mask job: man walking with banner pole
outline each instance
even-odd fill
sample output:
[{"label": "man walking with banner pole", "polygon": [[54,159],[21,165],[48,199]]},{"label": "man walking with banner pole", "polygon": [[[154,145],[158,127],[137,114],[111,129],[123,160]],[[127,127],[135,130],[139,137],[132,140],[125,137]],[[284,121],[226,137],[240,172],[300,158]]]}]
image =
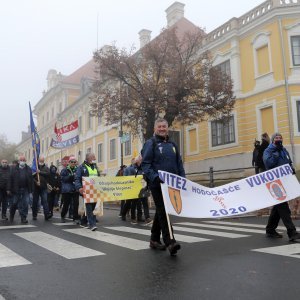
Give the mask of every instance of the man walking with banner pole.
[{"label": "man walking with banner pole", "polygon": [[[167,247],[171,256],[174,256],[181,247],[176,241],[173,234],[173,230],[168,216],[166,213],[161,188],[161,183],[163,183],[158,174],[158,170],[166,171],[180,176],[185,177],[185,173],[177,145],[169,140],[168,133],[168,122],[164,119],[156,119],[154,126],[154,136],[145,142],[142,152],[142,169],[147,179],[153,198],[155,204],[156,210],[151,231],[150,248],[154,249],[163,250]],[[163,239],[165,245],[161,245],[160,238],[161,232]]]}]

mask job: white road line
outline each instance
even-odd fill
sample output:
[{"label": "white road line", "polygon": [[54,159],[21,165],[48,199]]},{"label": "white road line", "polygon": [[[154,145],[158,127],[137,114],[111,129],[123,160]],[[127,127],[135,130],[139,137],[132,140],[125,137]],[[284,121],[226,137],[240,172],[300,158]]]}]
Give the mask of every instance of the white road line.
[{"label": "white road line", "polygon": [[300,259],[300,244],[298,243],[294,243],[296,244],[291,244],[287,245],[272,247],[262,248],[250,250],[252,251],[270,254],[278,255],[296,258]]},{"label": "white road line", "polygon": [[133,250],[137,250],[148,249],[149,247],[149,242],[147,242],[140,240],[125,237],[98,231],[99,230],[92,232],[91,230],[85,229],[81,228],[83,229],[64,229],[64,231],[82,236],[90,238],[96,240],[111,244],[126,248]]},{"label": "white road line", "polygon": [[[242,223],[233,222],[221,221],[204,221],[204,223],[217,224],[228,225],[237,226],[246,227],[261,228],[265,229],[267,224],[267,221],[265,225],[256,224]],[[287,229],[283,226],[278,226],[277,229],[281,230],[285,230]]]},{"label": "white road line", "polygon": [[218,231],[206,230],[191,228],[183,227],[173,226],[173,228],[175,231],[179,231],[195,233],[207,235],[217,236],[229,238],[240,238],[247,237],[250,235],[245,235],[239,234],[222,232]]},{"label": "white road line", "polygon": [[12,225],[4,226],[0,226],[0,230],[13,229],[24,229],[36,227],[35,225],[31,225],[27,224],[28,225]]},{"label": "white road line", "polygon": [[0,268],[5,267],[9,267],[23,265],[28,265],[32,263],[16,253],[5,246],[1,244],[0,245]]},{"label": "white road line", "polygon": [[252,229],[242,228],[238,228],[226,226],[217,225],[203,224],[187,222],[179,222],[181,223],[176,223],[176,224],[184,226],[205,227],[203,228],[206,228],[217,229],[233,231],[245,232],[252,233],[266,234],[265,230]]},{"label": "white road line", "polygon": [[54,236],[40,231],[35,232],[31,232],[13,233],[16,235],[41,247],[46,249],[56,254],[68,259],[72,259],[88,257],[102,255],[106,254],[74,243]]},{"label": "white road line", "polygon": [[[111,230],[121,231],[122,232],[133,233],[137,234],[146,235],[150,237],[151,233],[151,231],[146,229],[142,229],[130,227],[121,226],[119,226],[114,227],[104,227]],[[175,238],[178,241],[189,243],[201,242],[206,241],[210,241],[211,239],[202,238],[191,236],[176,234]]]},{"label": "white road line", "polygon": [[74,222],[68,222],[64,223],[52,223],[53,225],[58,226],[72,226],[70,225],[76,226],[74,225],[78,226],[79,225],[72,223]]}]

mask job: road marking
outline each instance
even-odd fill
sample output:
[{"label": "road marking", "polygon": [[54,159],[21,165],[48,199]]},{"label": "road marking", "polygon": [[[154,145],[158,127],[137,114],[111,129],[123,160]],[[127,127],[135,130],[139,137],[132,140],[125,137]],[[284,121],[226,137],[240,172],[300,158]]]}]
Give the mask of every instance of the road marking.
[{"label": "road marking", "polygon": [[214,229],[228,230],[233,231],[245,232],[254,233],[265,234],[265,230],[252,229],[242,228],[237,228],[226,226],[217,225],[203,224],[187,222],[181,222],[179,223],[174,223],[176,224],[186,226],[202,227]]},{"label": "road marking", "polygon": [[239,234],[222,232],[209,230],[205,230],[192,228],[183,227],[173,226],[173,229],[176,231],[182,231],[186,232],[197,233],[207,235],[217,236],[229,238],[240,238],[247,237],[250,235],[245,235]]},{"label": "road marking", "polygon": [[[122,232],[132,233],[150,236],[151,232],[150,230],[144,229],[135,228],[122,226],[118,226],[114,227],[104,227],[111,230],[121,231]],[[211,239],[202,238],[191,236],[176,234],[176,240],[183,242],[190,243],[201,242],[206,241],[210,241]]]},{"label": "road marking", "polygon": [[300,259],[300,244],[298,243],[294,243],[296,244],[282,245],[284,246],[269,247],[265,248],[253,249],[251,251],[259,252],[264,253],[278,255],[296,258]]},{"label": "road marking", "polygon": [[[255,224],[243,223],[232,222],[222,221],[204,221],[204,223],[219,224],[228,225],[237,226],[246,227],[261,228],[265,229],[266,227],[266,225]],[[285,230],[287,229],[283,226],[278,226],[277,229],[281,230]]]},{"label": "road marking", "polygon": [[0,268],[5,267],[9,267],[23,265],[27,265],[31,264],[31,262],[20,256],[16,253],[8,248],[2,244],[0,244]]},{"label": "road marking", "polygon": [[93,239],[115,245],[133,250],[137,250],[148,249],[149,247],[149,242],[147,242],[131,238],[116,235],[98,231],[99,230],[92,232],[91,230],[85,229],[64,229],[64,231],[75,234]]},{"label": "road marking", "polygon": [[16,235],[41,247],[46,249],[56,254],[68,259],[72,259],[88,257],[102,255],[106,254],[68,241],[40,231],[35,232],[31,232],[13,233]]},{"label": "road marking", "polygon": [[36,227],[35,225],[31,225],[27,224],[28,225],[12,225],[4,226],[0,226],[0,230],[11,229],[24,229]]},{"label": "road marking", "polygon": [[60,226],[68,226],[73,225],[74,227],[74,225],[78,226],[78,225],[71,222],[67,222],[65,223],[52,223],[53,225]]}]

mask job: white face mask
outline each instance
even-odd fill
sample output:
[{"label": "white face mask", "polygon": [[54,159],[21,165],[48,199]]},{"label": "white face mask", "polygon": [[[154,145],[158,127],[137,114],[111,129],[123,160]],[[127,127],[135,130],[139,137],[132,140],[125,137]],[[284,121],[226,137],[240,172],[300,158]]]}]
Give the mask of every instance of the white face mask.
[{"label": "white face mask", "polygon": [[95,164],[98,162],[95,160],[93,160],[92,163]]},{"label": "white face mask", "polygon": [[19,163],[20,167],[24,167],[26,164],[26,162],[24,161],[20,161]]}]

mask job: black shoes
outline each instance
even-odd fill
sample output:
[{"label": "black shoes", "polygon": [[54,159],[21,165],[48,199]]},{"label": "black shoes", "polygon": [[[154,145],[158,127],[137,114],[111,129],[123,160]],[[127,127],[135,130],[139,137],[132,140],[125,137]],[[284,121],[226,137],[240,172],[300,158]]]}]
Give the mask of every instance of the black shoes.
[{"label": "black shoes", "polygon": [[280,234],[276,231],[272,232],[268,232],[266,233],[266,237],[271,238],[282,238],[283,236],[284,235]]},{"label": "black shoes", "polygon": [[177,242],[172,242],[168,247],[169,252],[171,256],[175,256],[177,253],[177,251],[181,249],[180,243],[179,245]]},{"label": "black shoes", "polygon": [[158,242],[156,241],[150,240],[149,248],[150,247],[152,249],[162,250],[166,250],[166,246],[162,244],[160,243],[162,242]]},{"label": "black shoes", "polygon": [[294,234],[289,237],[289,241],[292,242],[297,242],[295,241],[300,240],[300,233],[296,232]]},{"label": "black shoes", "polygon": [[25,218],[21,218],[21,223],[23,224],[27,224],[28,222],[29,221]]}]

